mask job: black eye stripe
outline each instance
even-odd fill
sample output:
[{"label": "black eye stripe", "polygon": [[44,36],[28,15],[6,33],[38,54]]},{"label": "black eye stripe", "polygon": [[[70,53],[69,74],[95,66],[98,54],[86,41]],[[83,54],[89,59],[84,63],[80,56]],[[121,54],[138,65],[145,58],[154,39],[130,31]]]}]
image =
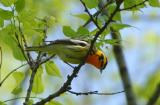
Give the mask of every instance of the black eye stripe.
[{"label": "black eye stripe", "polygon": [[99,59],[102,63],[104,59],[104,57],[102,53],[100,57],[99,55]]},{"label": "black eye stripe", "polygon": [[108,59],[106,57],[106,62],[101,69],[102,70],[106,67],[108,63]]}]

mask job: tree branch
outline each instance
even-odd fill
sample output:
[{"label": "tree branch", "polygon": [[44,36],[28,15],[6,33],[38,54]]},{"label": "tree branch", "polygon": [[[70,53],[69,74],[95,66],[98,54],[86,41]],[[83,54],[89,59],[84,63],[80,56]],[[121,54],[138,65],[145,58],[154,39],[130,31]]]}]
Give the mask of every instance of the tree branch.
[{"label": "tree branch", "polygon": [[68,91],[69,93],[74,94],[78,96],[79,95],[94,95],[92,94],[99,95],[113,95],[125,92],[125,91],[116,92],[110,93],[99,93],[98,91],[94,91],[84,92],[77,92],[69,90]]},{"label": "tree branch", "polygon": [[34,63],[34,66],[33,63],[31,67],[32,73],[30,78],[29,87],[27,90],[27,94],[25,98],[25,103],[24,101],[23,105],[28,105],[29,100],[32,89],[35,75],[36,75],[37,70],[39,66],[39,64]]},{"label": "tree branch", "polygon": [[[126,65],[125,59],[124,56],[123,51],[120,45],[122,44],[120,42],[119,45],[114,45],[113,47],[113,51],[115,55],[116,60],[118,65],[120,75],[122,80],[123,86],[125,90],[126,97],[128,105],[137,105],[133,91],[130,78],[129,76],[128,69]],[[121,40],[119,33],[114,30],[111,28],[111,30],[112,34],[111,32],[112,39]]]},{"label": "tree branch", "polygon": [[[26,99],[25,97],[25,102],[22,104],[27,105],[28,105],[28,103],[32,89],[34,80],[37,70],[41,64],[42,64],[48,61],[52,58],[53,58],[54,55],[53,55],[49,57],[44,60],[42,60],[43,54],[44,53],[38,52],[38,55],[35,62],[33,61],[34,60],[30,61],[30,67],[32,71],[32,73],[30,79],[29,86],[27,92]],[[44,31],[43,29],[44,38],[42,40],[42,44],[45,44],[45,39],[47,38],[47,34],[48,28],[47,19],[42,20],[45,22]],[[25,43],[26,43],[26,42],[24,39]],[[25,47],[27,47],[26,45]]]},{"label": "tree branch", "polygon": [[157,103],[158,98],[160,98],[160,83],[158,84],[157,85],[157,86],[153,94],[150,98],[147,104],[145,105],[155,105],[156,101]]}]

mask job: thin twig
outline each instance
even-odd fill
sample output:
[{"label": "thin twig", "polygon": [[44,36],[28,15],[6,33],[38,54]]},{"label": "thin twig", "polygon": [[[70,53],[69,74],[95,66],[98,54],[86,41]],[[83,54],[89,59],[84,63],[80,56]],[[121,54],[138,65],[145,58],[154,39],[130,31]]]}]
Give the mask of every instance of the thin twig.
[{"label": "thin twig", "polygon": [[1,81],[0,85],[0,87],[3,83],[11,74],[19,69],[24,66],[28,64],[27,62],[26,64],[24,64],[14,69],[6,75],[4,79]]},{"label": "thin twig", "polygon": [[[24,46],[27,47],[27,42],[24,34],[21,28],[19,17],[17,17],[17,18],[19,25],[19,31],[24,43]],[[29,57],[25,59],[28,61],[29,65],[33,60],[29,52],[27,50],[26,54],[27,52],[27,57]],[[23,55],[24,55],[25,58],[25,54],[24,49],[22,45],[21,47],[22,53],[24,53]]]},{"label": "thin twig", "polygon": [[49,57],[43,60],[39,63],[40,65],[52,59],[55,55],[56,54],[52,55]]},{"label": "thin twig", "polygon": [[158,84],[157,85],[157,86],[153,94],[150,98],[147,104],[145,105],[155,105],[156,101],[157,103],[158,98],[160,98],[160,83]]},{"label": "thin twig", "polygon": [[132,6],[125,8],[120,9],[120,11],[129,10],[137,7],[144,4],[144,3],[148,1],[149,0],[145,0],[141,2]]},{"label": "thin twig", "polygon": [[[111,0],[103,6],[100,10],[93,14],[93,17],[95,17],[99,15],[106,7],[112,3],[113,3],[113,0]],[[118,11],[122,11],[131,9],[136,7],[137,6],[143,5],[144,3],[148,1],[149,0],[144,0],[144,1],[140,3],[127,8],[118,9],[120,10]],[[86,23],[82,26],[85,27],[86,26],[92,21],[90,17],[87,22],[86,20]]]},{"label": "thin twig", "polygon": [[[106,3],[100,10],[95,13],[94,13],[92,17],[97,17],[106,7],[112,3],[114,2],[111,0],[109,1],[111,2]],[[86,27],[92,20],[90,17],[83,26],[84,27]]]},{"label": "thin twig", "polygon": [[80,0],[80,1],[84,7],[85,9],[85,10],[90,17],[91,21],[95,24],[98,29],[100,29],[100,28],[97,22],[96,22],[91,14],[86,6],[86,4],[82,1],[84,0]]},{"label": "thin twig", "polygon": [[69,93],[74,94],[78,96],[79,95],[94,95],[92,94],[99,95],[113,95],[125,92],[125,91],[116,92],[110,93],[99,93],[98,91],[94,91],[84,92],[77,92],[69,90],[68,91]]},{"label": "thin twig", "polygon": [[[4,103],[15,100],[19,99],[23,99],[27,97],[16,97],[18,98],[14,98],[3,101]],[[31,98],[35,98],[41,100],[43,98],[35,97],[29,97]]]},{"label": "thin twig", "polygon": [[[1,87],[4,82],[11,74],[19,69],[24,66],[28,64],[29,63],[26,63],[14,69],[4,77],[4,78],[0,83],[0,85]],[[42,64],[48,61],[55,56],[53,54],[52,56],[42,61],[40,64]],[[1,65],[0,64],[0,66],[1,66]]]},{"label": "thin twig", "polygon": [[29,63],[26,63],[14,69],[4,77],[4,78],[0,83],[0,87],[4,82],[11,74],[19,69],[24,66],[28,64]]},{"label": "thin twig", "polygon": [[66,62],[65,63],[71,67],[72,69],[76,68],[70,64],[71,63]]},{"label": "thin twig", "polygon": [[[45,43],[45,39],[47,38],[47,33],[48,29],[47,20],[45,19],[43,19],[40,21],[44,20],[43,21],[45,24],[43,32],[44,38],[42,40],[42,45],[43,45],[47,44]],[[39,51],[36,62],[41,62],[41,60],[43,56],[42,52]]]},{"label": "thin twig", "polygon": [[24,57],[28,63],[29,65],[30,63],[30,62],[26,56],[23,48],[21,44],[20,43],[19,38],[17,33],[15,31],[15,35],[17,42],[17,44],[21,51]]}]

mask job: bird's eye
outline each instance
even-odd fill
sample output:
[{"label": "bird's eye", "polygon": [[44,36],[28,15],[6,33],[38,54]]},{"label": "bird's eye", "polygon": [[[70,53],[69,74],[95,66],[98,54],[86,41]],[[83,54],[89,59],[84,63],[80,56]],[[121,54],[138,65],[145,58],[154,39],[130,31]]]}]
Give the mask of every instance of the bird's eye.
[{"label": "bird's eye", "polygon": [[100,58],[99,56],[99,61],[103,62],[104,60],[104,56],[101,54]]}]

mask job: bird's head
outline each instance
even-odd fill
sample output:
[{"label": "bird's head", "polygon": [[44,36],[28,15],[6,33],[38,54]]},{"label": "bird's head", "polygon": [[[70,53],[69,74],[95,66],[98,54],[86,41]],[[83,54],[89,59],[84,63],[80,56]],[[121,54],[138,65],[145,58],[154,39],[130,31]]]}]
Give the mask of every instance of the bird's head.
[{"label": "bird's head", "polygon": [[87,63],[92,65],[99,69],[102,74],[103,68],[104,70],[108,62],[107,56],[100,50],[98,50],[91,52],[88,56],[86,62]]}]

